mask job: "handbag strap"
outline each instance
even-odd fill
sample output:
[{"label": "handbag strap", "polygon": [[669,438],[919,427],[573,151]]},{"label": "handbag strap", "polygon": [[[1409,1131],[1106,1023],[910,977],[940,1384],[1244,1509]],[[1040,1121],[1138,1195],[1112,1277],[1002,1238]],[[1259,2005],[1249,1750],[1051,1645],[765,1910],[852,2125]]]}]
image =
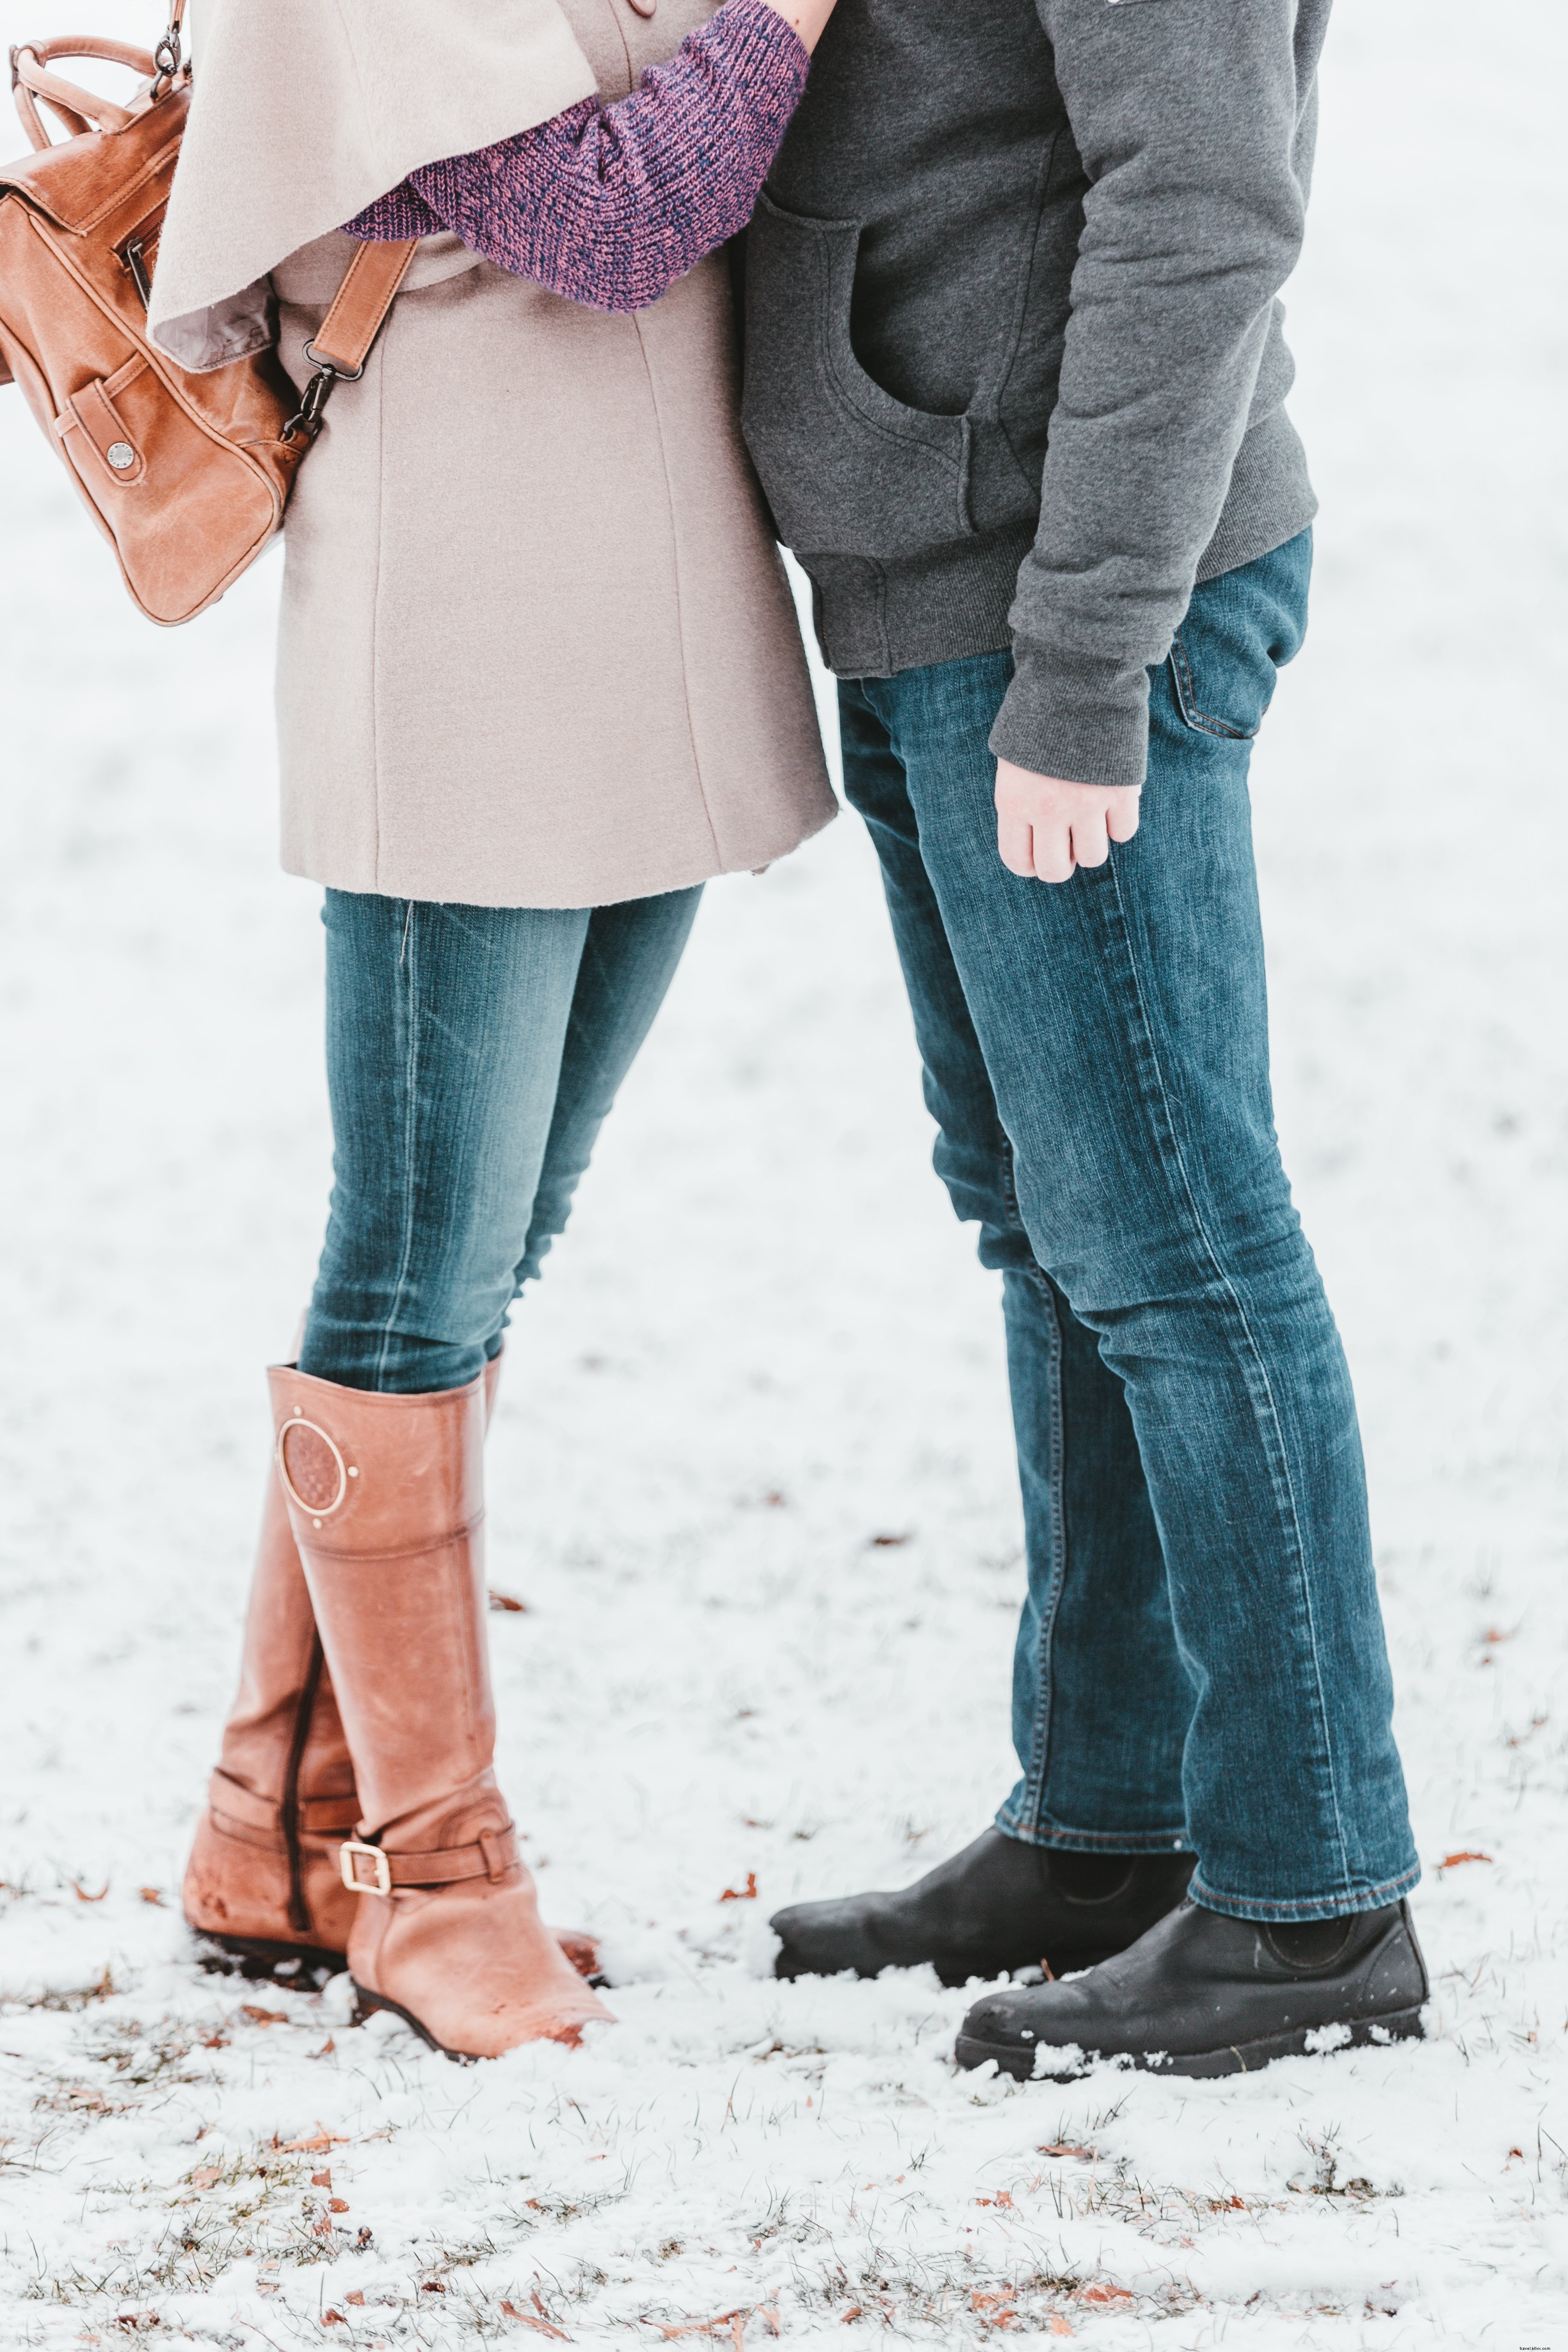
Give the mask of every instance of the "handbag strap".
[{"label": "handbag strap", "polygon": [[282,430],[282,440],[312,442],[321,429],[322,413],[338,381],[353,382],[362,377],[370,353],[405,278],[420,240],[414,238],[390,242],[367,242],[360,244],[320,329],[303,349],[316,372],[306,385],[298,413]]},{"label": "handbag strap", "polygon": [[114,133],[127,129],[134,118],[131,110],[59,77],[48,68],[60,58],[91,58],[125,68],[140,77],[149,78],[156,71],[154,59],[143,50],[106,38],[89,36],[67,37],[16,46],[10,52],[11,81],[18,112],[34,150],[40,152],[51,145],[50,136],[37,110],[40,101],[60,119],[70,137],[80,137],[93,130]]}]

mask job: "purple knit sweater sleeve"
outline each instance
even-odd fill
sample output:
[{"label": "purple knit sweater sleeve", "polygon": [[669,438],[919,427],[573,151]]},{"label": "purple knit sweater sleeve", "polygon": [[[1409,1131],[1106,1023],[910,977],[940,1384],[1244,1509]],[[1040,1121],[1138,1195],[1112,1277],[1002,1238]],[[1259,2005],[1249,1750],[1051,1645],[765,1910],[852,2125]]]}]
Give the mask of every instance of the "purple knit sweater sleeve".
[{"label": "purple knit sweater sleeve", "polygon": [[387,242],[449,228],[486,259],[583,305],[617,313],[642,310],[747,222],[806,80],[809,58],[798,37],[765,0],[727,0],[714,17],[687,38],[670,62],[646,71],[637,92],[607,109],[590,99],[538,127],[488,148],[424,167],[347,225],[349,235]]}]

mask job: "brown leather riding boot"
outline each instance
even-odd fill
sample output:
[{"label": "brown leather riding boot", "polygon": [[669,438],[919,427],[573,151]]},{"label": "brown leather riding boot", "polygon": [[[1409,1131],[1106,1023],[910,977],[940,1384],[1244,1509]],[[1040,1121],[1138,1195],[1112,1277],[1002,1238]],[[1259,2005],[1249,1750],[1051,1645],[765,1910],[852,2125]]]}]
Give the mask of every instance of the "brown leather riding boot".
[{"label": "brown leather riding boot", "polygon": [[183,1906],[190,1926],[253,1973],[296,1966],[340,1970],[355,1911],[341,1874],[339,1849],[360,1816],[353,1773],[276,1465],[270,1465],[260,1537],[247,1618],[239,1691],[228,1721],[185,1873]]},{"label": "brown leather riding boot", "polygon": [[[353,1770],[275,1462],[270,1466],[247,1614],[239,1685],[185,1873],[183,1906],[191,1927],[253,1974],[342,1969],[357,1906],[342,1880],[339,1850],[361,1817]],[[557,1938],[580,1973],[593,1976],[599,1964],[595,1940],[579,1931],[558,1930]],[[483,1373],[486,1421],[492,1414],[501,1360],[498,1353]]]},{"label": "brown leather riding boot", "polygon": [[458,2059],[496,2055],[531,2039],[576,2042],[584,2022],[607,2016],[539,1918],[535,1892],[493,1771],[495,1716],[489,1673],[482,1541],[483,1381],[452,1391],[410,1397],[351,1390],[279,1366],[270,1372],[280,1478],[357,1776],[362,1832],[341,1849],[358,1908],[347,1956],[363,2009],[386,2008],[405,2019],[432,2046]]}]

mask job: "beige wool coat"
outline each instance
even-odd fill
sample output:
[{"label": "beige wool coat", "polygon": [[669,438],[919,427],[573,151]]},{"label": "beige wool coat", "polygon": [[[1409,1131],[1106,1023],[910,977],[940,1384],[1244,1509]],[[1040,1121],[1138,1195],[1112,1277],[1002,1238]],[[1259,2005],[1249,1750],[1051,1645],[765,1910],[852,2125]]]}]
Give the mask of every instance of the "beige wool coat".
[{"label": "beige wool coat", "polygon": [[[277,682],[285,867],[342,889],[482,905],[579,907],[655,894],[770,862],[797,845],[835,814],[793,602],[738,429],[735,339],[725,263],[711,256],[648,310],[629,318],[592,312],[498,269],[446,236],[425,239],[361,383],[338,386],[289,509]],[[283,363],[301,384],[310,372],[302,353],[354,251],[340,224],[416,166],[528,129],[595,90],[613,101],[712,11],[709,1],[511,0],[209,0],[197,18],[195,100],[159,257],[152,331],[183,364],[212,366],[279,333]]]}]

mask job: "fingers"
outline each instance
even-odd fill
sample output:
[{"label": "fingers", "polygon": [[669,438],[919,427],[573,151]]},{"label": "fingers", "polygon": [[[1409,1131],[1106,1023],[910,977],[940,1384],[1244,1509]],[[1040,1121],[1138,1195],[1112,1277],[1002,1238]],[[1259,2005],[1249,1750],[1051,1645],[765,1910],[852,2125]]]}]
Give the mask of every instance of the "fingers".
[{"label": "fingers", "polygon": [[1121,843],[1131,839],[1138,830],[1140,819],[1141,787],[1122,787],[1110,793],[1108,799],[1107,825],[1110,840]]},{"label": "fingers", "polygon": [[998,849],[1003,864],[1016,876],[1059,885],[1070,879],[1079,866],[1097,870],[1107,865],[1111,843],[1131,841],[1139,826],[1140,787],[1100,788],[1024,771],[1005,760],[998,760],[995,787]]},{"label": "fingers", "polygon": [[1040,880],[1059,885],[1070,879],[1075,866],[1072,830],[1065,817],[1054,815],[1044,822],[1037,822],[1033,826],[1033,870]]},{"label": "fingers", "polygon": [[1074,820],[1071,829],[1072,854],[1077,864],[1088,867],[1098,867],[1107,861],[1110,846],[1106,810],[1097,807]]},{"label": "fingers", "polygon": [[1034,876],[1033,830],[1028,821],[1013,810],[999,805],[997,818],[998,850],[1003,865],[1021,878]]}]

